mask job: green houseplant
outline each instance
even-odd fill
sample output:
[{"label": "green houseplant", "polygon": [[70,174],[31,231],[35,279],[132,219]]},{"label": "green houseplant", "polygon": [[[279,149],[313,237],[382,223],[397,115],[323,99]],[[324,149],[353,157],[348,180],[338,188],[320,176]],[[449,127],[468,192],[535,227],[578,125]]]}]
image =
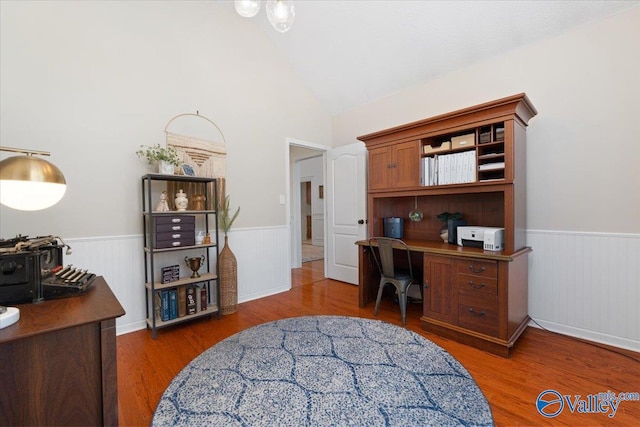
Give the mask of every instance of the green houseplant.
[{"label": "green houseplant", "polygon": [[240,211],[240,207],[238,207],[234,214],[230,216],[230,197],[226,195],[224,204],[220,210],[220,214],[218,220],[220,228],[223,230],[225,237],[225,244],[228,234],[228,232],[231,228],[233,223],[239,215]]},{"label": "green houseplant", "polygon": [[171,174],[173,173],[173,167],[180,166],[181,160],[176,149],[170,146],[162,146],[159,144],[149,146],[143,145],[135,152],[139,157],[147,160],[148,164],[152,165],[158,163],[160,173]]},{"label": "green houseplant", "polygon": [[444,224],[440,231],[440,236],[446,244],[449,242],[448,222],[451,221],[457,221],[462,218],[462,214],[459,212],[452,213],[448,212],[443,212],[436,217],[440,220],[444,222]]},{"label": "green houseplant", "polygon": [[237,261],[235,256],[229,247],[228,242],[228,233],[240,212],[240,206],[232,215],[230,208],[230,197],[226,195],[224,203],[220,210],[218,217],[218,224],[224,233],[225,245],[219,255],[220,293],[220,312],[224,315],[231,314],[237,311]]}]

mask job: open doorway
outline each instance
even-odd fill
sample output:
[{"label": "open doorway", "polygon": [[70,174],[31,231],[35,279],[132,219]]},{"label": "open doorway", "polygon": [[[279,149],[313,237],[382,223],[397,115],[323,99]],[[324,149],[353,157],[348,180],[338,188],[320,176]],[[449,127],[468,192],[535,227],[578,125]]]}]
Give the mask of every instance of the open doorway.
[{"label": "open doorway", "polygon": [[325,242],[326,229],[325,222],[326,209],[324,204],[325,162],[324,149],[294,144],[290,144],[289,149],[290,162],[291,218],[291,268],[301,268],[302,264],[310,262],[321,263],[321,267],[324,272]]},{"label": "open doorway", "polygon": [[[300,182],[300,190],[301,210],[300,214],[301,228],[301,261],[303,264],[307,262],[324,260],[324,241],[323,237],[324,227],[324,212],[318,212],[317,200],[315,200],[313,189],[315,184],[311,181]],[[318,188],[323,189],[322,184]]]}]

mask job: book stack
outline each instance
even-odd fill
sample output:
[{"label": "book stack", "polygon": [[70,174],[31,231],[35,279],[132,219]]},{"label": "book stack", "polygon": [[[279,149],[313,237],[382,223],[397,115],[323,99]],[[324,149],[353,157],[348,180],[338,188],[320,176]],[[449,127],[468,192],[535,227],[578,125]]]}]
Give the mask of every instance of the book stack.
[{"label": "book stack", "polygon": [[465,183],[476,181],[476,161],[475,150],[439,155],[435,155],[431,157],[424,157],[422,160],[422,176],[421,181],[424,186],[441,185]]},{"label": "book stack", "polygon": [[162,321],[167,321],[204,311],[208,309],[208,295],[206,286],[199,287],[194,285],[189,286],[182,286],[177,288],[165,289],[157,292],[157,297],[159,300],[157,305],[159,309],[155,315]]}]

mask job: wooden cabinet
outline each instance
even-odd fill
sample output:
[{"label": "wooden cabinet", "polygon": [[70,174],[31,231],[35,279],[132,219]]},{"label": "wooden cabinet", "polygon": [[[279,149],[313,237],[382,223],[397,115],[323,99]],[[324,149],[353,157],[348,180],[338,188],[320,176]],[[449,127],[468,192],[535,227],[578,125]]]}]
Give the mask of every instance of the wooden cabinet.
[{"label": "wooden cabinet", "polygon": [[[203,316],[220,315],[219,305],[220,297],[220,289],[218,277],[218,232],[217,209],[218,192],[217,179],[211,178],[177,175],[146,174],[142,178],[142,201],[145,262],[146,314],[147,325],[152,331],[153,339],[157,334],[157,329]],[[181,187],[190,188],[197,193],[197,204],[189,200],[186,211],[157,211],[156,207],[162,191]],[[210,233],[210,242],[196,242],[195,236],[197,232]],[[187,260],[201,266],[196,275],[187,265]],[[210,231],[210,218],[214,229]],[[171,193],[169,199],[174,200]]]},{"label": "wooden cabinet", "polygon": [[371,191],[395,188],[408,188],[420,185],[420,164],[415,160],[419,152],[419,141],[410,141],[404,143],[376,148],[369,151],[369,168],[370,172],[368,177],[369,189]]},{"label": "wooden cabinet", "polygon": [[98,277],[84,295],[19,305],[20,317],[17,323],[0,330],[0,376],[2,383],[0,387],[0,425],[118,426],[117,357],[115,319],[126,313],[102,277]]},{"label": "wooden cabinet", "polygon": [[423,305],[424,315],[448,323],[454,323],[457,310],[457,295],[451,292],[456,282],[456,266],[455,259],[450,257],[428,255],[424,255]]},{"label": "wooden cabinet", "polygon": [[[403,240],[412,242],[413,250],[423,253],[424,294],[422,323],[424,328],[505,356],[528,323],[527,304],[527,255],[531,249],[526,246],[526,130],[529,120],[538,113],[525,94],[519,94],[359,137],[366,145],[369,153],[368,226],[369,237],[384,235],[383,219],[387,217],[405,218]],[[436,217],[444,212],[460,212],[468,225],[505,228],[504,250],[495,252],[443,243],[439,236],[443,223]],[[360,277],[362,290],[360,304],[365,304],[369,301],[367,280],[375,275],[362,270]],[[423,212],[423,220],[415,222],[408,219],[408,213],[416,207]],[[361,269],[367,269],[361,253]]]},{"label": "wooden cabinet", "polygon": [[467,257],[456,254],[449,256],[436,255],[424,253],[424,291],[422,328],[506,357],[519,336],[527,325],[529,318],[527,310],[527,255],[531,248],[525,248],[516,253],[506,256],[496,253],[494,257],[489,254],[471,257]]},{"label": "wooden cabinet", "polygon": [[461,258],[424,254],[424,299],[423,304],[425,317],[495,337],[497,337],[498,327],[498,261],[473,258]]}]

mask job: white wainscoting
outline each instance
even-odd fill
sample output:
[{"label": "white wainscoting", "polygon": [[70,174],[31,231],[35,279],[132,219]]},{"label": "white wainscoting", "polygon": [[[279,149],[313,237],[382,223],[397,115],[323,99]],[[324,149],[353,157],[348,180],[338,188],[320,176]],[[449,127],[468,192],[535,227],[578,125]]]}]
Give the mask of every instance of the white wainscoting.
[{"label": "white wainscoting", "polygon": [[[542,327],[561,333],[640,352],[640,234],[613,234],[527,230],[527,242],[534,250],[529,256],[529,314]],[[103,276],[126,311],[126,315],[117,320],[117,333],[121,334],[145,328],[144,281],[142,235],[92,238],[64,239],[73,249],[73,253],[64,257],[65,262]],[[229,236],[229,244],[238,261],[238,301],[243,302],[289,290],[291,286],[287,249],[289,235],[287,226],[231,230]],[[177,253],[176,264],[187,254]]]},{"label": "white wainscoting", "polygon": [[640,234],[616,234],[527,230],[527,244],[534,249],[529,258],[529,315],[542,327],[560,333],[640,352]]},{"label": "white wainscoting", "polygon": [[[125,236],[65,239],[66,243],[73,248],[72,254],[64,256],[64,265],[72,264],[78,268],[87,269],[91,272],[103,276],[127,313],[116,321],[117,335],[146,328],[146,316],[144,282],[144,263],[143,240],[141,235]],[[245,229],[233,229],[229,234],[229,246],[234,253],[238,263],[238,301],[243,302],[289,290],[291,286],[291,275],[287,250],[289,235],[288,226]],[[183,275],[187,274],[184,258],[191,251],[178,251],[170,253],[175,255],[175,260],[167,261],[181,265]],[[224,238],[221,234],[220,245],[222,250]],[[198,254],[194,250],[193,257]],[[165,258],[170,255],[162,254]]]}]

